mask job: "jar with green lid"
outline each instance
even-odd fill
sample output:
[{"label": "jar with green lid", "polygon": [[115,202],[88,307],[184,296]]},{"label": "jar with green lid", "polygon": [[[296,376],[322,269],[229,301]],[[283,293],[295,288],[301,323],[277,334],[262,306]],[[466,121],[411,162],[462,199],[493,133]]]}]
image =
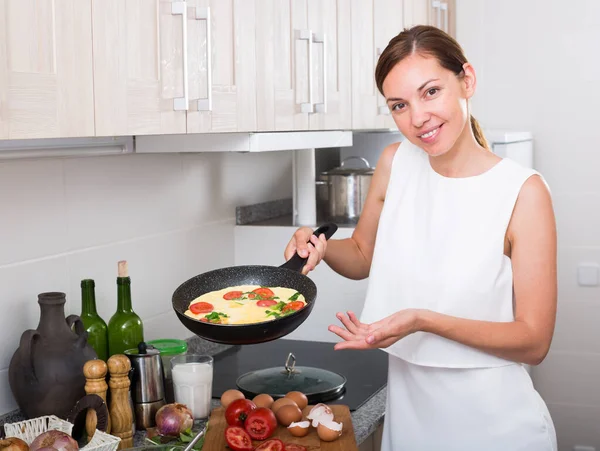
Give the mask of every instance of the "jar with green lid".
[{"label": "jar with green lid", "polygon": [[174,403],[174,396],[171,372],[171,368],[170,361],[174,356],[186,354],[187,350],[187,342],[183,340],[173,339],[158,339],[148,341],[147,344],[153,346],[160,351],[160,355],[162,360],[165,378],[165,394],[167,403]]}]

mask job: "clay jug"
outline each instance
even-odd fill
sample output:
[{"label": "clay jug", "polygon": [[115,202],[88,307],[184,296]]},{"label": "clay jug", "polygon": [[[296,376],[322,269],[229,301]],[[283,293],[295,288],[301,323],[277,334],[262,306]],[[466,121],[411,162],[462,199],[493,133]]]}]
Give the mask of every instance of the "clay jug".
[{"label": "clay jug", "polygon": [[[38,294],[38,301],[41,312],[37,330],[27,330],[22,334],[19,347],[13,355],[9,368],[9,382],[14,397],[20,409],[28,419],[52,414],[65,419],[78,400],[86,394],[84,388],[86,380],[82,370],[86,361],[96,358],[96,353],[87,343],[87,333],[82,322],[76,314],[65,318],[64,309],[66,298],[64,293],[50,292]],[[75,332],[71,331],[74,324]]]}]

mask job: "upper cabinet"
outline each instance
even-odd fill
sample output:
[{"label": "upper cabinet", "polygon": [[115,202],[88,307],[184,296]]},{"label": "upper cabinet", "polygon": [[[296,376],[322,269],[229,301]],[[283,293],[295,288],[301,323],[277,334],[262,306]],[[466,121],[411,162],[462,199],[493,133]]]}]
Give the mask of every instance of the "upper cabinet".
[{"label": "upper cabinet", "polygon": [[256,89],[257,131],[349,129],[351,125],[351,95],[350,0],[255,0],[256,10]]},{"label": "upper cabinet", "polygon": [[0,139],[13,139],[94,136],[94,103],[92,61],[91,0],[0,0]]},{"label": "upper cabinet", "polygon": [[455,21],[455,0],[430,0],[429,19],[429,24],[441,29],[447,33],[455,37],[456,36]]}]

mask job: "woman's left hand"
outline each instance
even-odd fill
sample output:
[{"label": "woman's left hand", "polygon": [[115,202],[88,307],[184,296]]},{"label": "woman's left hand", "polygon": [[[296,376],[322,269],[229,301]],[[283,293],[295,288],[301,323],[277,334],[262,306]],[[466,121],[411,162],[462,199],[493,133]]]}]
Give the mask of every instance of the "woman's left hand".
[{"label": "woman's left hand", "polygon": [[419,311],[415,309],[406,309],[393,314],[381,320],[371,324],[361,323],[353,312],[348,312],[347,316],[342,313],[337,313],[337,318],[344,324],[344,328],[334,325],[329,326],[328,330],[341,337],[344,341],[337,343],[334,347],[335,350],[346,349],[359,349],[386,348],[401,339],[419,330],[418,327]]}]

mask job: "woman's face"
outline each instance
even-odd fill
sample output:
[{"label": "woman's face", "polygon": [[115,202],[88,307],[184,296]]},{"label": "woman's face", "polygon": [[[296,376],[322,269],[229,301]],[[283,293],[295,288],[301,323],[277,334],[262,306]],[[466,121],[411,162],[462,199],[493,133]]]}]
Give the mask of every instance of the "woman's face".
[{"label": "woman's face", "polygon": [[473,95],[475,84],[475,76],[471,66],[465,63],[465,75],[459,78],[452,72],[442,67],[436,58],[413,54],[400,62],[390,72],[383,82],[383,91],[395,122],[401,133],[411,142],[424,150],[431,156],[442,155],[451,150],[464,132],[470,133],[470,123],[468,109],[468,99]]}]

